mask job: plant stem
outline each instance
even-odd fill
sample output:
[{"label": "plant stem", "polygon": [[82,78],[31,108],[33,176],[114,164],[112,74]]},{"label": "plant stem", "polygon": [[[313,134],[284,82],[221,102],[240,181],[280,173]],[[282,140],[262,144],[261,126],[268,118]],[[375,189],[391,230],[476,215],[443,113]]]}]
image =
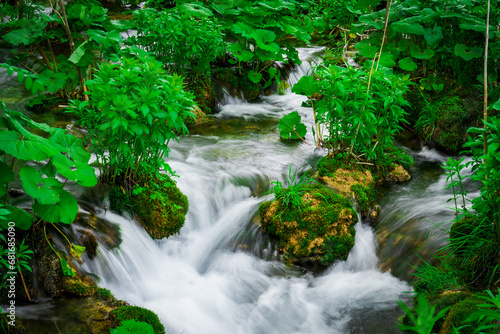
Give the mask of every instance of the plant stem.
[{"label": "plant stem", "polygon": [[[489,32],[490,10],[490,0],[487,0],[487,9],[486,30],[485,45],[484,68],[484,106],[483,110],[484,118],[484,128],[486,131],[487,113],[487,100],[488,96],[487,81],[487,64],[488,58],[489,36]],[[485,130],[484,133],[483,143],[484,149],[484,157],[487,153],[487,133]]]}]

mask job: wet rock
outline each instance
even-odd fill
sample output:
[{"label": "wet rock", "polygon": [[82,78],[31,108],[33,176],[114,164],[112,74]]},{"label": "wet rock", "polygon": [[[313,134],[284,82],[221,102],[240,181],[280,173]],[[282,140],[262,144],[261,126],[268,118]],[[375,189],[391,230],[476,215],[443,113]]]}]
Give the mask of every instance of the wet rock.
[{"label": "wet rock", "polygon": [[64,294],[63,279],[63,275],[59,258],[48,245],[40,249],[36,254],[35,260],[36,266],[36,278],[39,286],[45,294],[51,297],[59,297]]},{"label": "wet rock", "polygon": [[411,178],[410,174],[405,170],[403,166],[399,165],[395,165],[393,169],[388,173],[384,175],[384,179],[386,182],[395,183],[400,183],[409,181]]},{"label": "wet rock", "polygon": [[332,190],[320,184],[310,184],[302,187],[303,195],[299,198],[301,205],[284,204],[282,199],[262,203],[259,207],[262,228],[264,232],[278,239],[278,246],[279,252],[284,255],[285,262],[297,264],[312,263],[326,266],[337,260],[345,260],[354,243],[355,230],[353,226],[357,221],[357,215],[352,206],[351,202],[343,196],[337,194]]}]

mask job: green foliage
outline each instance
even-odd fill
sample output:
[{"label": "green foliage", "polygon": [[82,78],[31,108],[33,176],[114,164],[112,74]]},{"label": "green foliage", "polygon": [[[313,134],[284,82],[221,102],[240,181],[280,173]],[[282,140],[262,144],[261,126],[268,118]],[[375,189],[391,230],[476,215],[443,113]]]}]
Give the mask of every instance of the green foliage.
[{"label": "green foliage", "polygon": [[414,312],[402,301],[398,301],[399,306],[403,309],[406,314],[410,319],[413,325],[400,324],[399,327],[401,330],[408,331],[420,334],[431,334],[435,323],[440,319],[445,316],[450,307],[445,308],[436,314],[435,315],[436,306],[431,306],[430,302],[424,297],[425,296],[420,295],[417,300],[415,307]]},{"label": "green foliage", "polygon": [[137,45],[152,53],[156,59],[164,63],[169,73],[174,73],[186,75],[192,80],[196,80],[201,76],[210,76],[211,70],[210,64],[219,56],[223,54],[224,48],[223,35],[220,24],[209,9],[200,4],[186,4],[166,10],[158,11],[153,9],[135,10],[131,28],[137,29],[137,35],[127,39],[126,43],[130,45]]},{"label": "green foliage", "polygon": [[285,207],[294,208],[300,211],[303,204],[302,197],[305,192],[305,186],[313,181],[304,174],[297,180],[297,176],[298,170],[292,171],[293,164],[291,164],[289,170],[285,189],[280,181],[276,181],[272,182],[273,188],[269,192],[273,193],[276,201],[281,201],[281,206]]},{"label": "green foliage", "polygon": [[110,301],[115,299],[114,295],[110,292],[110,290],[103,288],[97,288],[96,295],[97,298],[104,301]]},{"label": "green foliage", "polygon": [[301,117],[296,110],[293,112],[286,115],[281,118],[278,124],[278,128],[280,133],[280,137],[283,139],[287,139],[296,140],[300,139],[304,140],[307,130],[305,125],[301,121]]},{"label": "green foliage", "polygon": [[136,306],[123,306],[116,310],[112,312],[118,322],[123,324],[123,322],[129,320],[133,319],[139,322],[144,322],[152,326],[155,334],[165,334],[165,328],[161,323],[157,315],[153,312],[147,309]]},{"label": "green foliage", "polygon": [[[408,89],[409,78],[396,75],[386,68],[372,71],[368,66],[358,69],[348,66],[347,68],[331,65],[327,67],[319,67],[316,74],[320,80],[314,80],[313,76],[304,77],[293,87],[292,91],[309,97],[315,115],[317,142],[322,143],[335,155],[343,154],[346,159],[353,153],[355,157],[361,157],[367,161],[376,161],[383,158],[389,151],[394,150],[393,136],[402,129],[401,124],[405,122],[406,113],[401,106],[408,104],[403,96]],[[321,101],[315,101],[312,96],[316,93],[322,97]],[[324,133],[324,126],[328,131],[328,135]]]},{"label": "green foliage", "polygon": [[[74,198],[65,188],[56,176],[73,181],[83,186],[92,186],[98,183],[93,168],[88,165],[90,154],[86,152],[81,141],[73,136],[64,133],[62,129],[52,128],[45,124],[36,123],[19,112],[8,110],[2,102],[1,107],[4,113],[4,118],[0,119],[0,152],[4,157],[0,164],[3,175],[0,179],[0,195],[8,203],[8,186],[13,179],[15,167],[20,163],[24,163],[24,167],[20,168],[19,175],[24,190],[32,199],[32,217],[24,210],[9,205],[5,208],[11,212],[5,216],[6,220],[1,220],[2,227],[5,228],[7,221],[15,221],[18,228],[28,229],[37,215],[43,220],[54,223],[72,223],[78,211],[78,207]],[[22,161],[33,161],[46,161],[45,166],[36,168]],[[48,138],[35,134],[34,130],[48,134]]]},{"label": "green foliage", "polygon": [[298,18],[297,13],[302,9],[302,3],[296,1],[284,0],[246,1],[212,1],[211,7],[216,17],[220,19],[225,34],[230,42],[228,47],[241,72],[242,63],[252,71],[247,76],[254,82],[264,81],[263,85],[266,89],[273,81],[280,82],[280,72],[271,66],[276,61],[282,61],[300,64],[300,60],[296,49],[291,41],[295,38],[306,43],[310,41],[310,35],[315,29],[308,17]]},{"label": "green foliage", "polygon": [[[93,74],[93,68],[97,67],[96,61],[102,61],[103,56],[108,56],[117,52],[123,42],[119,32],[111,22],[104,9],[96,0],[71,1],[66,7],[68,25],[61,14],[54,11],[49,16],[41,11],[36,12],[28,18],[20,18],[0,25],[0,33],[7,31],[2,37],[8,43],[15,46],[24,45],[36,50],[43,60],[43,67],[32,68],[31,56],[23,51],[13,50],[14,55],[0,66],[8,69],[6,74],[11,75],[16,71],[19,82],[24,82],[27,90],[34,94],[45,91],[67,98],[83,92],[84,86],[84,78]],[[52,46],[67,41],[69,37],[65,30],[60,27],[71,26],[71,37],[75,46],[69,45],[69,49],[62,51]],[[94,50],[99,51],[99,57],[94,56]],[[49,45],[49,51],[42,46]]]},{"label": "green foliage", "polygon": [[[471,315],[478,311],[478,306],[482,303],[481,299],[474,297],[469,297],[459,302],[451,307],[448,314],[442,327],[441,333],[454,333],[453,329],[460,329],[459,333],[467,334],[476,333],[475,328],[476,330],[478,326],[478,322],[472,320]],[[493,333],[490,331],[486,331],[485,333]]]},{"label": "green foliage", "polygon": [[478,310],[472,313],[466,321],[468,323],[473,323],[477,326],[474,333],[490,333],[497,332],[500,327],[500,295],[497,293],[495,296],[490,290],[486,290],[486,296],[482,295],[476,295],[476,297],[482,299],[483,303],[477,305]]},{"label": "green foliage", "polygon": [[138,49],[133,49],[131,54],[124,54],[120,64],[103,63],[94,79],[87,82],[92,100],[83,102],[76,100],[71,101],[72,108],[68,110],[80,117],[82,125],[88,128],[93,147],[99,163],[107,168],[101,174],[107,176],[110,183],[114,183],[116,176],[120,175],[124,179],[135,176],[141,170],[141,177],[152,178],[160,168],[170,172],[170,168],[163,158],[169,155],[168,143],[172,140],[177,140],[177,134],[186,134],[187,130],[184,120],[192,115],[191,109],[194,105],[191,94],[184,92],[182,78],[176,75],[171,76],[166,73],[162,64],[149,55]]},{"label": "green foliage", "polygon": [[[413,72],[412,76],[419,77],[422,87],[430,74],[439,80],[439,85],[429,89],[448,90],[455,85],[466,85],[481,71],[486,25],[486,3],[473,0],[469,1],[454,0],[447,2],[432,0],[401,0],[391,3],[387,38],[383,50],[393,61],[390,67],[398,66],[401,70]],[[360,42],[356,46],[363,57],[373,58],[380,49],[382,40],[386,9],[385,8],[375,12],[365,14],[359,17],[359,23],[353,25],[352,32],[360,32],[372,28],[369,38]],[[494,28],[490,28],[490,35],[492,39],[490,46],[490,54],[494,54],[498,46],[497,42],[499,34]],[[491,22],[498,22],[499,11],[494,9],[491,12]],[[495,56],[492,56],[490,66],[494,66]]]},{"label": "green foliage", "polygon": [[140,334],[155,334],[153,327],[149,324],[145,322],[137,322],[133,319],[123,321],[120,326],[115,329],[110,329],[110,333],[113,334],[127,334],[133,332],[131,333]]},{"label": "green foliage", "polygon": [[415,267],[415,271],[414,275],[419,279],[415,287],[415,291],[420,294],[430,296],[428,297],[433,297],[444,291],[457,289],[461,287],[457,279],[457,272],[445,261],[441,261],[438,265],[434,265],[422,259],[422,261],[419,265]]}]

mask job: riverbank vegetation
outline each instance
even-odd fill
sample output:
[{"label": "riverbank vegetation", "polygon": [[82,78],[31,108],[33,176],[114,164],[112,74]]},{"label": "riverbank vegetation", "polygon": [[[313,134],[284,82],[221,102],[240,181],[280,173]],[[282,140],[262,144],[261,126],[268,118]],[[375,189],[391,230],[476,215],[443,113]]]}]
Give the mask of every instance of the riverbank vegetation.
[{"label": "riverbank vegetation", "polygon": [[[168,165],[169,143],[189,133],[187,125],[216,112],[225,91],[250,101],[285,90],[290,69],[300,64],[297,48],[311,44],[324,45],[324,61],[290,88],[293,93],[304,96],[304,103],[314,118],[309,130],[295,111],[281,118],[276,135],[285,140],[304,140],[308,132],[312,133],[313,145],[324,152],[311,182],[300,182],[290,168],[291,180],[284,188],[278,180],[274,184],[274,202],[261,203],[262,230],[277,238],[287,263],[317,261],[326,266],[338,259],[345,259],[354,242],[355,213],[349,198],[354,198],[363,217],[370,217],[377,183],[408,181],[412,159],[395,141],[401,131],[412,131],[422,143],[455,155],[461,153],[473,156],[470,162],[450,158],[445,167],[456,215],[449,233],[448,246],[439,251],[435,259],[417,268],[417,303],[413,311],[404,305],[403,329],[419,333],[492,330],[498,317],[500,218],[500,117],[500,88],[498,84],[500,45],[500,8],[496,0],[397,0],[393,1],[357,0],[298,1],[294,0],[238,1],[173,1],[149,0],[142,9],[133,1],[80,0],[39,2],[30,0],[13,0],[0,3],[0,46],[10,52],[0,60],[1,75],[15,76],[33,96],[25,107],[39,113],[53,108],[73,118],[81,131],[70,135],[63,129],[37,122],[2,105],[0,124],[0,227],[4,230],[1,267],[4,289],[8,272],[14,270],[20,275],[18,291],[24,291],[23,302],[29,302],[38,284],[48,276],[46,296],[95,295],[96,283],[61,284],[83,278],[74,264],[84,252],[94,254],[99,232],[90,228],[79,246],[70,227],[80,213],[74,189],[99,187],[109,196],[112,211],[127,211],[138,217],[152,237],[160,239],[180,232],[189,204],[175,184],[175,171]],[[133,315],[114,325],[113,334],[140,327],[145,333],[161,333],[157,325]],[[8,241],[9,221],[17,227],[14,269],[10,268]],[[480,186],[479,198],[468,198],[462,184],[467,177]],[[469,177],[462,173],[465,167],[473,169]],[[331,223],[344,219],[337,229]],[[44,275],[35,278],[33,270]]]}]

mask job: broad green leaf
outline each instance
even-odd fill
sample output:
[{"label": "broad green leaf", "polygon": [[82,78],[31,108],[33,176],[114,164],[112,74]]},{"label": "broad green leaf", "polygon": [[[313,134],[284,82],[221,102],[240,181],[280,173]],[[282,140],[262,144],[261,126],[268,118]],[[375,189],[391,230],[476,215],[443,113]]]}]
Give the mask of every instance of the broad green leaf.
[{"label": "broad green leaf", "polygon": [[396,63],[393,56],[394,55],[382,53],[382,55],[380,58],[380,64],[386,67],[393,67],[397,64]]},{"label": "broad green leaf", "polygon": [[74,181],[83,186],[93,186],[97,184],[97,180],[94,168],[89,165],[85,162],[74,162],[69,159],[63,155],[56,155],[51,157],[51,161],[56,168],[59,173],[70,180]]},{"label": "broad green leaf", "polygon": [[431,48],[435,48],[443,38],[442,28],[440,26],[436,26],[432,29],[426,29],[424,36],[425,39]]},{"label": "broad green leaf", "polygon": [[60,194],[63,186],[57,179],[53,178],[43,178],[41,172],[31,166],[25,165],[20,171],[19,175],[24,189],[26,193],[37,200],[41,204],[52,204],[56,203],[60,201]]},{"label": "broad green leaf", "polygon": [[20,29],[14,30],[4,35],[3,38],[9,43],[17,46],[22,44],[25,45],[29,45],[36,41],[39,37],[43,35],[45,26],[46,28],[47,22],[39,22],[35,24],[28,21],[26,26]]},{"label": "broad green leaf", "polygon": [[79,63],[82,58],[85,54],[87,50],[86,50],[85,46],[87,45],[88,41],[86,41],[81,44],[78,47],[71,55],[68,60],[74,64],[75,64]]},{"label": "broad green leaf", "polygon": [[417,59],[429,59],[433,57],[435,52],[434,51],[433,49],[426,49],[422,51],[418,45],[412,45],[410,48],[410,52],[411,56]]},{"label": "broad green leaf", "polygon": [[253,70],[250,70],[248,74],[248,78],[253,82],[255,83],[259,83],[261,81],[262,77],[262,73],[257,73]]},{"label": "broad green leaf", "polygon": [[295,111],[282,117],[278,125],[279,132],[282,139],[291,139],[295,140],[300,139],[305,137],[307,130],[305,125],[301,121],[301,116]]},{"label": "broad green leaf", "polygon": [[380,2],[382,0],[359,0],[356,2],[355,9],[365,9],[374,10]]},{"label": "broad green leaf", "polygon": [[398,61],[398,63],[401,69],[408,71],[413,71],[417,69],[418,67],[411,57],[407,57],[402,59]]},{"label": "broad green leaf", "polygon": [[493,109],[500,110],[500,98],[499,100],[495,102],[492,106]]},{"label": "broad green leaf", "polygon": [[61,72],[57,73],[47,69],[41,73],[38,77],[35,82],[45,87],[50,92],[55,93],[59,90],[65,86],[67,78],[66,74]]},{"label": "broad green leaf", "polygon": [[52,144],[57,147],[59,146],[61,148],[61,152],[68,153],[71,158],[76,161],[83,162],[88,162],[90,158],[91,154],[85,150],[82,140],[72,135],[65,134],[63,129],[57,129],[49,139]]},{"label": "broad green leaf", "polygon": [[268,70],[269,75],[270,79],[274,78],[278,73],[278,70],[276,68],[272,67],[271,66]]},{"label": "broad green leaf", "polygon": [[18,133],[14,131],[9,131],[5,129],[0,129],[0,147],[8,154],[22,160],[30,160],[41,161],[59,153],[51,144],[49,140],[35,135],[22,136]]},{"label": "broad green leaf", "polygon": [[251,37],[254,38],[258,46],[263,49],[274,53],[279,53],[280,49],[279,45],[273,42],[276,38],[276,34],[273,31],[261,29],[258,29],[251,34]]},{"label": "broad green leaf", "polygon": [[28,230],[32,225],[33,217],[29,213],[22,209],[15,207],[11,205],[6,205],[6,209],[10,211],[10,214],[7,214],[5,217],[6,220],[0,220],[0,227],[4,229],[8,228],[8,222],[14,222],[17,228],[24,230]]},{"label": "broad green leaf", "polygon": [[425,34],[425,30],[421,24],[415,23],[411,24],[402,22],[393,22],[389,27],[392,31],[401,34],[406,34],[423,35]]},{"label": "broad green leaf", "polygon": [[356,49],[360,51],[361,55],[368,58],[373,58],[380,48],[380,42],[370,39],[366,39],[361,41],[355,45]]},{"label": "broad green leaf", "polygon": [[0,161],[0,183],[4,183],[8,184],[10,182],[14,180],[14,174],[10,167],[6,164]]},{"label": "broad green leaf", "polygon": [[33,207],[37,215],[42,219],[46,221],[54,223],[58,223],[71,224],[75,219],[76,215],[78,212],[78,207],[76,199],[67,191],[63,189],[60,194],[60,201],[54,204],[47,205],[36,203]]},{"label": "broad green leaf", "polygon": [[70,248],[70,252],[71,254],[74,258],[78,258],[82,255],[86,248],[83,246],[82,246],[71,244]]},{"label": "broad green leaf", "polygon": [[319,91],[319,82],[315,80],[314,79],[312,75],[310,76],[304,76],[292,87],[292,91],[293,93],[310,97]]},{"label": "broad green leaf", "polygon": [[479,47],[473,47],[468,50],[469,49],[466,45],[462,44],[456,44],[454,48],[454,55],[459,56],[465,60],[468,61],[475,58],[479,58],[483,56],[484,49]]},{"label": "broad green leaf", "polygon": [[64,258],[60,257],[60,261],[62,270],[64,276],[68,276],[72,277],[76,275],[75,271],[70,267],[68,263]]},{"label": "broad green leaf", "polygon": [[239,53],[234,55],[239,61],[246,62],[251,60],[254,56],[255,55],[251,52],[247,50],[244,50]]}]

